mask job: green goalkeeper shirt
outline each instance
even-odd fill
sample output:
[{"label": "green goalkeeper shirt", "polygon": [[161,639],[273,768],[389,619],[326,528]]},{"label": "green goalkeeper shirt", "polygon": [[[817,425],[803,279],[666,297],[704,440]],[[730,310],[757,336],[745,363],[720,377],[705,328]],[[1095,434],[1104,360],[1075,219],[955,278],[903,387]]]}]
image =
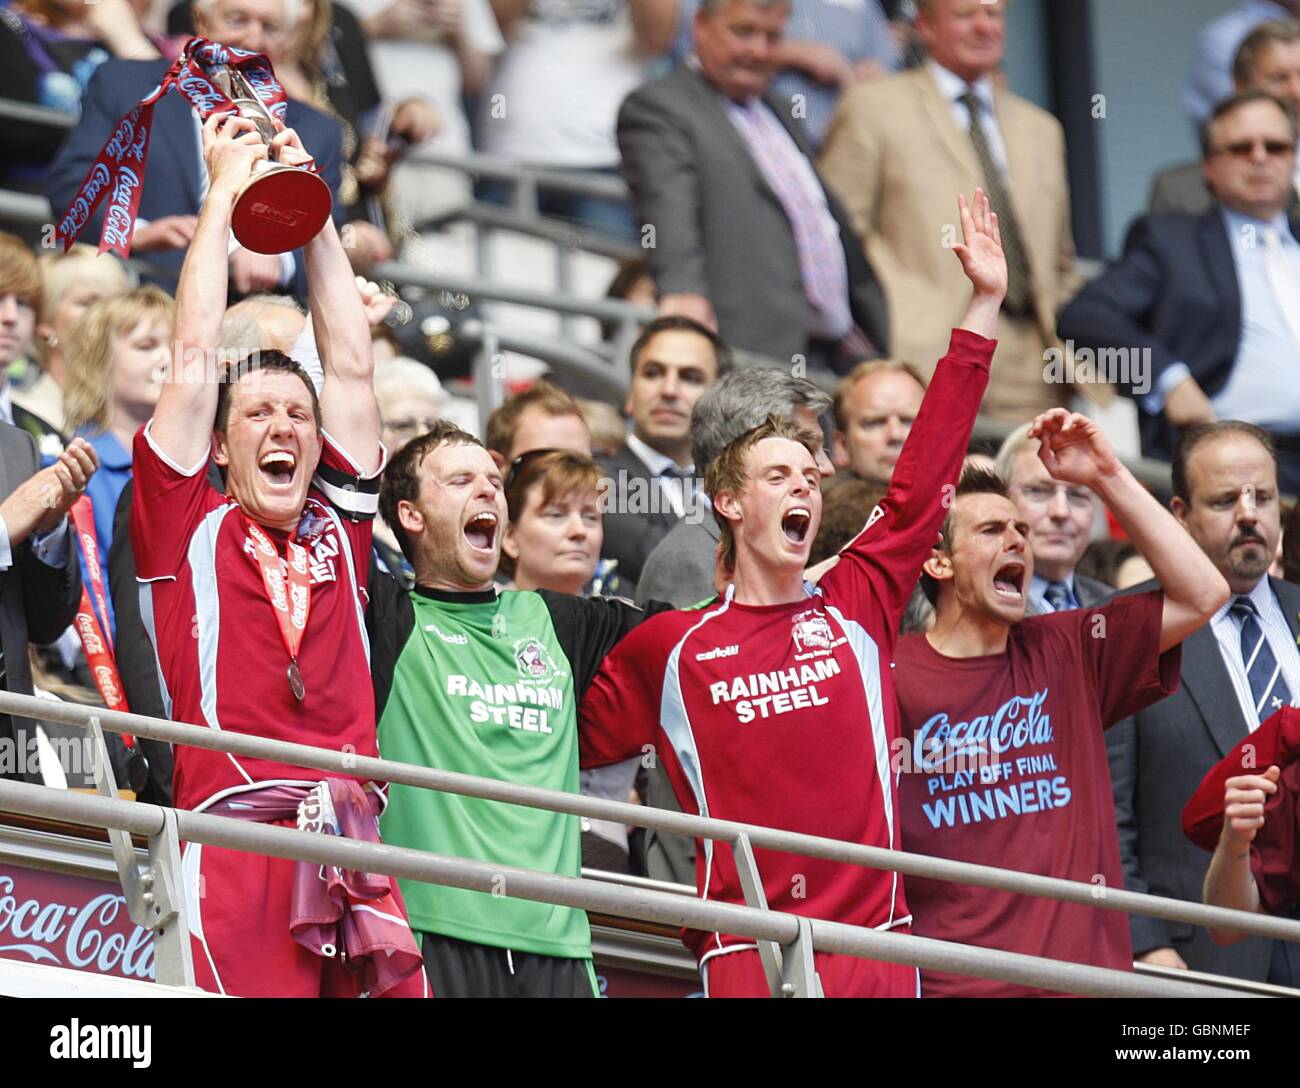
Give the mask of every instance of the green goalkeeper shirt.
[{"label": "green goalkeeper shirt", "polygon": [[[576,705],[611,647],[647,614],[626,601],[527,591],[456,593],[420,589],[402,591],[389,577],[374,576],[369,618],[380,753],[386,759],[574,793],[579,791]],[[503,865],[578,876],[581,866],[579,817],[392,783],[380,828],[384,843]],[[401,879],[400,883],[413,929],[471,942],[556,957],[590,958],[590,928],[583,910],[510,897],[504,877],[499,895]]]}]

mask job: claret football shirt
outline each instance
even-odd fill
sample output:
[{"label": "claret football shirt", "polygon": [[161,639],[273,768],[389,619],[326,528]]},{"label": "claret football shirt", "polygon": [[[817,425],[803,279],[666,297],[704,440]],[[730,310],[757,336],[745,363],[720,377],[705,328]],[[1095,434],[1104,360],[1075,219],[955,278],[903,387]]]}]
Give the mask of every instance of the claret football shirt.
[{"label": "claret football shirt", "polygon": [[[957,479],[996,342],[956,330],[947,356],[941,360],[896,467],[889,491],[835,567],[795,602],[770,606],[743,605],[730,598],[696,611],[672,611],[646,619],[607,659],[581,706],[579,741],[584,766],[614,762],[654,746],[685,811],[887,848],[900,847],[896,781],[890,766],[890,744],[899,734],[890,664],[900,617],[946,512],[948,489]],[[757,862],[770,908],[883,929],[909,921],[900,876],[759,848]],[[697,885],[707,899],[743,904],[743,895],[730,847],[705,840],[697,853]],[[691,932],[684,939],[701,959],[754,944],[733,934]]]},{"label": "claret football shirt", "polygon": [[[899,765],[902,844],[906,851],[1094,884],[1100,894],[1123,885],[1104,729],[1177,690],[1181,649],[1158,652],[1164,593],[1157,591],[1117,598],[1102,606],[1028,618],[1011,628],[1005,653],[971,658],[948,658],[934,649],[924,635],[907,636],[898,643],[895,677],[907,758]],[[1132,953],[1126,913],[913,876],[907,884],[916,935],[1123,970],[1131,969]],[[1042,992],[1010,983],[922,971],[924,996],[1032,996]]]},{"label": "claret football shirt", "polygon": [[[207,455],[196,466],[179,466],[155,446],[147,424],[135,437],[131,536],[141,594],[141,614],[155,649],[167,714],[174,720],[370,756],[378,755],[364,613],[373,517],[377,507],[378,473],[365,474],[328,438],[294,539],[309,552],[310,612],[298,659],[307,697],[300,703],[291,692],[286,673],[289,659],[240,508],[206,480]],[[273,782],[315,783],[322,777],[319,771],[190,747],[176,747],[173,792],[176,807],[199,809],[221,796]],[[283,556],[285,533],[265,531]]]}]

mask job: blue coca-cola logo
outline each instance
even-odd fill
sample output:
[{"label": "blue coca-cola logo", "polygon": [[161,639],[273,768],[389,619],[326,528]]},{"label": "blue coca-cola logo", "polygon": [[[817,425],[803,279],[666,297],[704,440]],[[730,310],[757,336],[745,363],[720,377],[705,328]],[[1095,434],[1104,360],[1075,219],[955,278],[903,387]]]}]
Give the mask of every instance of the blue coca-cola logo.
[{"label": "blue coca-cola logo", "polygon": [[953,760],[971,764],[992,759],[1000,754],[1030,746],[1051,744],[1053,737],[1050,715],[1042,711],[1050,689],[1045,688],[1031,695],[1011,697],[991,714],[973,717],[967,721],[951,722],[946,711],[935,714],[916,730],[913,740],[914,765],[923,773],[940,772]]}]

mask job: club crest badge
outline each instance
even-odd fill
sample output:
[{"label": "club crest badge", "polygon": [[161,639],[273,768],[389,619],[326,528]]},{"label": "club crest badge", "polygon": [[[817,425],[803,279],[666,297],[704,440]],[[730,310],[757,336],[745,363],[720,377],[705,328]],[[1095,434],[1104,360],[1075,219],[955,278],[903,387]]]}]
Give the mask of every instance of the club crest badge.
[{"label": "club crest badge", "polygon": [[833,650],[833,633],[825,615],[815,609],[797,613],[793,618],[792,636],[798,653],[803,653],[818,650]]},{"label": "club crest badge", "polygon": [[518,673],[524,679],[537,682],[547,681],[556,674],[556,668],[550,656],[540,641],[533,638],[518,641],[515,646],[515,661]]}]

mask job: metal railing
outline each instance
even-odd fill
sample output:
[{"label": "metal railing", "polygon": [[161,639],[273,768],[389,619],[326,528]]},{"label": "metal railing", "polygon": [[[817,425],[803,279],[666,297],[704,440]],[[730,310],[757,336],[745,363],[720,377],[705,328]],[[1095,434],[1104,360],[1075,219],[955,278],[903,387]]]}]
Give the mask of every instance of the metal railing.
[{"label": "metal railing", "polygon": [[367,868],[397,876],[491,892],[493,876],[505,875],[509,894],[646,920],[739,934],[757,939],[773,992],[816,993],[815,981],[806,971],[811,949],[860,955],[932,969],[1090,995],[1227,996],[1221,988],[1157,979],[898,934],[867,931],[840,923],[767,911],[752,849],[759,847],[901,873],[1299,942],[1300,922],[1197,904],[1025,873],[837,841],[804,834],[609,801],[191,725],[0,692],[0,712],[119,732],[315,769],[688,834],[731,843],[749,907],[710,903],[648,888],[633,889],[382,846],[332,839],[224,818],[87,796],[71,796],[25,784],[0,783],[0,808],[149,835],[203,842],[311,861]]},{"label": "metal railing", "polygon": [[54,128],[69,129],[76,125],[79,118],[78,114],[18,100],[0,98],[0,120],[25,122],[48,126]]},{"label": "metal railing", "polygon": [[403,161],[452,169],[476,177],[513,183],[516,187],[512,202],[520,211],[537,210],[535,195],[538,191],[548,189],[569,194],[616,200],[630,200],[630,192],[625,182],[616,176],[595,174],[591,172],[526,164],[509,157],[480,152],[456,152],[438,151],[421,148],[412,153]]}]

